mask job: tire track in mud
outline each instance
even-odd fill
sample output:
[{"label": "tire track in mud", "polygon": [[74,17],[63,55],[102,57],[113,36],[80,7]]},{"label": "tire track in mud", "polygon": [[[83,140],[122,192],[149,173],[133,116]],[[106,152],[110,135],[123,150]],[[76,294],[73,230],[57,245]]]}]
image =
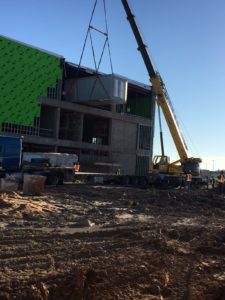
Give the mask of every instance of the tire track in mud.
[{"label": "tire track in mud", "polygon": [[[69,235],[54,234],[49,237],[49,235],[40,231],[22,231],[6,230],[2,236],[2,244],[7,245],[11,248],[5,254],[5,248],[1,246],[0,261],[4,275],[1,279],[1,291],[6,293],[10,290],[7,283],[10,276],[10,287],[14,289],[10,292],[13,294],[20,294],[26,291],[30,285],[35,284],[40,281],[49,284],[51,289],[51,280],[48,278],[55,274],[54,282],[57,282],[57,278],[61,276],[62,278],[62,273],[66,273],[64,268],[68,271],[71,267],[71,263],[79,262],[82,265],[91,265],[95,260],[107,258],[109,254],[105,252],[105,248],[112,248],[108,242],[109,240],[119,252],[123,248],[128,246],[128,243],[122,244],[118,243],[118,239],[113,243],[113,236],[110,237],[108,230],[106,236],[102,233],[81,234]],[[29,275],[29,280],[26,279],[27,275]],[[55,262],[59,262],[58,266]],[[43,256],[43,251],[46,254]],[[20,247],[24,244],[23,248]],[[125,237],[127,234],[126,230]]]},{"label": "tire track in mud", "polygon": [[[188,299],[209,300],[223,299],[221,286],[225,285],[225,264],[224,251],[225,247],[224,212],[224,201],[217,198],[215,208],[209,194],[202,192],[202,196],[191,194],[183,194],[177,191],[147,191],[131,189],[107,189],[88,187],[71,188],[63,187],[57,192],[51,192],[50,203],[62,208],[56,217],[52,214],[28,216],[29,221],[26,226],[8,227],[0,230],[0,299],[33,299],[46,300],[75,299],[80,300],[141,299]],[[76,226],[76,217],[84,214],[98,225],[88,228]],[[127,214],[133,218],[122,219],[115,218],[120,213]],[[144,214],[152,216],[140,222],[138,216]],[[74,222],[74,227],[69,227],[68,222]],[[80,199],[77,206],[76,199]],[[32,225],[38,228],[31,228]]]},{"label": "tire track in mud", "polygon": [[[164,228],[161,235],[147,227],[134,228],[130,227],[117,230],[108,230],[97,232],[92,232],[69,234],[54,233],[50,235],[39,230],[27,231],[29,230],[6,230],[2,236],[2,240],[5,245],[10,241],[10,250],[4,254],[6,247],[1,248],[0,255],[0,266],[5,265],[5,282],[1,278],[1,288],[7,283],[7,279],[10,274],[11,280],[11,287],[13,287],[13,293],[20,293],[21,290],[26,291],[30,286],[41,282],[48,285],[50,290],[53,285],[63,279],[66,275],[66,271],[72,270],[71,265],[79,265],[79,268],[89,269],[105,271],[113,273],[116,272],[116,276],[110,278],[110,283],[105,284],[108,288],[115,284],[123,292],[127,287],[125,282],[133,282],[135,289],[139,291],[138,299],[144,299],[144,295],[151,294],[162,294],[165,296],[174,297],[176,291],[176,299],[192,299],[189,295],[192,282],[193,282],[192,276],[188,279],[190,271],[190,264],[193,259],[193,255],[189,253],[181,253],[165,243],[169,238],[169,232]],[[162,270],[170,270],[170,282],[167,287],[162,284],[163,278],[163,274]],[[173,279],[173,268],[175,274],[179,273],[179,282],[175,283],[177,279]],[[94,299],[99,299],[95,290]],[[29,273],[29,280],[24,276]],[[183,236],[182,240],[188,240]],[[128,266],[129,274],[127,271],[126,266]],[[4,292],[4,287],[0,289]],[[89,293],[94,293],[92,289]],[[148,282],[152,282],[151,286]]]}]

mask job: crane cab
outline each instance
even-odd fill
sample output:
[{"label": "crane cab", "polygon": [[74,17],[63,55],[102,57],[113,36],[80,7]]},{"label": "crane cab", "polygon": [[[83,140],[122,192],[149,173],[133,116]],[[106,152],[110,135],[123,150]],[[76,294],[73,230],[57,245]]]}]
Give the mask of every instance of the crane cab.
[{"label": "crane cab", "polygon": [[168,156],[162,155],[155,155],[153,159],[153,171],[154,173],[169,174],[181,174],[182,172],[182,166],[176,164],[180,162],[179,160],[175,162],[171,163],[170,164],[170,159]]}]

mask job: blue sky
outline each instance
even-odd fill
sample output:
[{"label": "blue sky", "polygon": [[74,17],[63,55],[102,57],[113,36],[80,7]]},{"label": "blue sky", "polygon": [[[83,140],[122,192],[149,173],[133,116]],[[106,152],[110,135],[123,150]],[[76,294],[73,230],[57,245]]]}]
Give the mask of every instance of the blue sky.
[{"label": "blue sky", "polygon": [[[202,0],[169,0],[130,0],[130,4],[154,63],[165,83],[189,148],[189,155],[203,158],[202,168],[217,169],[225,168],[225,127],[224,123],[225,115],[225,0],[208,1]],[[18,40],[62,55],[69,61],[78,63],[79,61],[88,25],[95,0],[0,0],[1,13],[0,24],[0,34],[13,38]],[[106,0],[106,5],[110,47],[114,72],[138,81],[149,84],[149,80],[147,72],[139,52],[120,0]],[[173,142],[168,132],[167,126],[163,123],[165,146],[165,152],[175,161],[178,157]],[[104,29],[103,0],[98,0],[93,22],[96,27]],[[84,66],[93,67],[93,60],[90,54],[90,44],[88,44],[82,62]],[[111,73],[108,55],[104,55],[101,71]],[[155,148],[155,154],[160,153],[158,129],[156,117]],[[97,58],[101,50],[102,40],[98,35],[95,40]]]}]

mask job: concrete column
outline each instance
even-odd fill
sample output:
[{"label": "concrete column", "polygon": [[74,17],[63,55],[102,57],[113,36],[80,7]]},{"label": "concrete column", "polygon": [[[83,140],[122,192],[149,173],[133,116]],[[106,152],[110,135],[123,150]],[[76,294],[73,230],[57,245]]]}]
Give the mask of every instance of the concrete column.
[{"label": "concrete column", "polygon": [[83,113],[80,113],[80,125],[78,137],[78,141],[81,142],[82,142],[83,133],[83,129],[84,115]]},{"label": "concrete column", "polygon": [[112,112],[116,112],[116,104],[112,104],[114,105],[111,105],[110,110]]},{"label": "concrete column", "polygon": [[57,140],[59,138],[59,134],[60,122],[60,116],[61,110],[58,106],[58,108],[56,108],[55,113],[55,121],[54,132],[54,136]]}]

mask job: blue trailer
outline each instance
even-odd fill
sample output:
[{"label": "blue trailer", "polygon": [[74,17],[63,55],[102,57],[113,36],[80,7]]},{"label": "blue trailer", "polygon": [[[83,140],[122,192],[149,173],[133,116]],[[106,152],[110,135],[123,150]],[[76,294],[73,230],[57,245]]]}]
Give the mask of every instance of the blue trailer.
[{"label": "blue trailer", "polygon": [[18,137],[2,136],[0,136],[0,168],[9,172],[14,171],[19,171],[21,167],[22,157],[22,139]]}]

